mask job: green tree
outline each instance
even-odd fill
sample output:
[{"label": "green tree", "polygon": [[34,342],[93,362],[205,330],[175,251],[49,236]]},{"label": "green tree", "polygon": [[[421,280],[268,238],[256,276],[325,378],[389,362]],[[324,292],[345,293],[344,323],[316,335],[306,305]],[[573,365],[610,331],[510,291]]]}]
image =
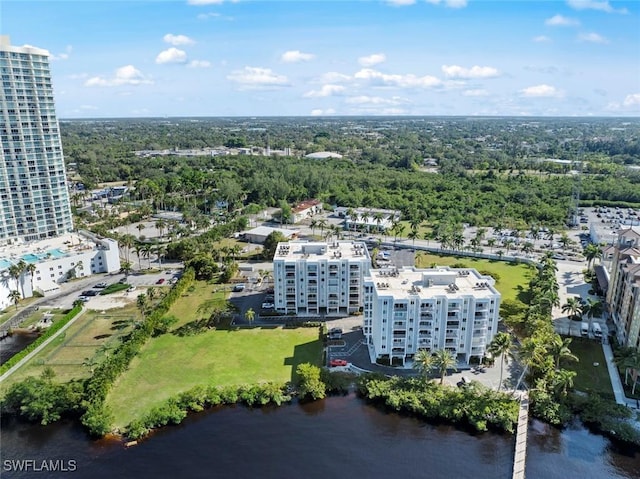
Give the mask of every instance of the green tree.
[{"label": "green tree", "polygon": [[560,335],[554,334],[550,342],[547,346],[547,349],[551,355],[554,359],[556,369],[559,369],[561,360],[579,361],[578,357],[573,354],[570,349],[569,346],[573,340],[571,338],[567,338],[563,339]]},{"label": "green tree", "polygon": [[320,368],[309,363],[303,363],[298,365],[296,369],[298,390],[300,397],[305,398],[309,397],[315,400],[324,398],[326,394],[324,383],[320,380]]},{"label": "green tree", "polygon": [[274,231],[266,237],[263,247],[263,250],[262,254],[264,259],[272,260],[276,251],[278,243],[288,241],[285,237],[280,231]]},{"label": "green tree", "polygon": [[17,290],[11,290],[8,295],[8,299],[14,303],[16,311],[18,309],[18,305],[20,300],[22,297],[19,291]]},{"label": "green tree", "polygon": [[564,305],[562,305],[562,313],[568,313],[571,319],[575,320],[579,319],[582,312],[582,304],[579,297],[570,297]]},{"label": "green tree", "polygon": [[601,259],[603,254],[602,250],[599,245],[591,243],[586,246],[584,251],[585,257],[587,260],[588,269],[591,269],[592,264],[595,259]]},{"label": "green tree", "polygon": [[253,322],[255,318],[255,310],[254,312],[253,308],[249,308],[245,313],[244,317],[248,322],[251,325]]},{"label": "green tree", "polygon": [[458,371],[456,367],[457,363],[456,359],[451,352],[445,349],[440,349],[435,352],[434,359],[434,364],[435,368],[439,371],[441,386],[444,382],[444,378],[448,370],[451,369],[454,371]]},{"label": "green tree", "polygon": [[414,358],[413,368],[417,369],[424,380],[426,382],[430,373],[434,366],[434,359],[430,351],[424,349],[420,349],[417,353]]},{"label": "green tree", "polygon": [[504,360],[505,356],[509,353],[512,347],[512,341],[511,337],[508,333],[504,332],[498,332],[494,337],[489,346],[488,350],[494,357],[501,356],[500,375],[498,387],[498,390],[500,390],[502,386],[502,382],[504,366]]}]

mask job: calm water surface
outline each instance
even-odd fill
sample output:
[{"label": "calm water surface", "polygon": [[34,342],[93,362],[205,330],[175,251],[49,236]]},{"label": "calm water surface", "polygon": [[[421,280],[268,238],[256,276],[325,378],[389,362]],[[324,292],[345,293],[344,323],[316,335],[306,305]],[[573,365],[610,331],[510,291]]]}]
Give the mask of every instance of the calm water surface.
[{"label": "calm water surface", "polygon": [[17,332],[4,339],[0,340],[0,364],[4,363],[10,358],[29,345],[39,337],[39,333],[34,333]]},{"label": "calm water surface", "polygon": [[[165,428],[135,447],[127,449],[118,441],[89,441],[80,427],[69,423],[43,427],[20,424],[5,420],[2,429],[2,478],[27,477],[120,478],[328,478],[344,477],[367,478],[456,478],[491,479],[511,477],[514,441],[513,436],[490,434],[474,436],[447,426],[431,426],[414,419],[386,413],[368,405],[351,395],[302,406],[297,404],[254,410],[242,407],[224,408],[191,416],[181,426]],[[605,439],[591,434],[578,426],[561,433],[534,422],[531,427],[527,474],[528,479],[579,478],[640,478],[640,455],[614,450]],[[58,473],[6,471],[6,459],[58,459],[76,462],[75,472]]]}]

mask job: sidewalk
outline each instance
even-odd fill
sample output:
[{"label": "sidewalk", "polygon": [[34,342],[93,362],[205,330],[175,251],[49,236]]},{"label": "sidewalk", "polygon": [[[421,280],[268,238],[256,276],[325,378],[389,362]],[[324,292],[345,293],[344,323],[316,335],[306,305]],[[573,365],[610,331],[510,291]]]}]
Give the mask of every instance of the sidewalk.
[{"label": "sidewalk", "polygon": [[613,391],[617,403],[639,411],[639,405],[637,399],[627,398],[624,392],[624,388],[614,360],[614,356],[610,344],[602,344],[604,354],[607,365],[608,373],[609,373]]}]

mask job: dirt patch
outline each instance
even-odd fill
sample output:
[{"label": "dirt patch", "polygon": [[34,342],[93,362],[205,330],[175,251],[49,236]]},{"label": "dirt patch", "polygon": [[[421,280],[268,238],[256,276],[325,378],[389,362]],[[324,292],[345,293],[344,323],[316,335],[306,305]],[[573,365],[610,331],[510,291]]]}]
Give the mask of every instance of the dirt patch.
[{"label": "dirt patch", "polygon": [[99,310],[105,310],[121,308],[136,301],[137,297],[142,291],[128,292],[127,291],[114,293],[108,295],[92,297],[86,304],[88,309]]}]

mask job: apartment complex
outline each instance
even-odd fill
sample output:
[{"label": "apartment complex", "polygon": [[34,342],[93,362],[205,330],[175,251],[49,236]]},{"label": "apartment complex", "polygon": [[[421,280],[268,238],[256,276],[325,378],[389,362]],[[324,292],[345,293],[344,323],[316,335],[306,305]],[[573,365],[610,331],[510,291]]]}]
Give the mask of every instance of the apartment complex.
[{"label": "apartment complex", "polygon": [[364,333],[367,341],[372,362],[381,359],[400,365],[407,365],[419,349],[434,351],[444,348],[452,353],[460,363],[468,364],[474,358],[480,360],[485,356],[487,348],[497,331],[499,318],[500,294],[494,287],[494,280],[490,277],[481,275],[475,269],[456,269],[446,268],[426,269],[406,268],[400,269],[391,268],[371,271],[371,275],[364,281]]},{"label": "apartment complex", "polygon": [[368,274],[371,262],[367,248],[363,242],[343,241],[329,242],[303,242],[296,241],[278,243],[273,260],[275,310],[284,314],[294,313],[301,316],[316,316],[320,315],[337,316],[351,314],[359,311],[363,304],[363,287],[364,279]]},{"label": "apartment complex", "polygon": [[606,299],[613,322],[614,322],[618,341],[621,345],[636,348],[640,347],[640,229],[629,228],[618,232],[617,242],[614,246],[610,272],[609,283]]},{"label": "apartment complex", "polygon": [[72,220],[60,134],[55,109],[47,51],[30,46],[18,47],[10,45],[8,36],[0,36],[0,69],[2,77],[2,87],[0,91],[0,140],[2,148],[0,167],[0,243],[18,240],[29,241],[49,238],[72,231]]}]

